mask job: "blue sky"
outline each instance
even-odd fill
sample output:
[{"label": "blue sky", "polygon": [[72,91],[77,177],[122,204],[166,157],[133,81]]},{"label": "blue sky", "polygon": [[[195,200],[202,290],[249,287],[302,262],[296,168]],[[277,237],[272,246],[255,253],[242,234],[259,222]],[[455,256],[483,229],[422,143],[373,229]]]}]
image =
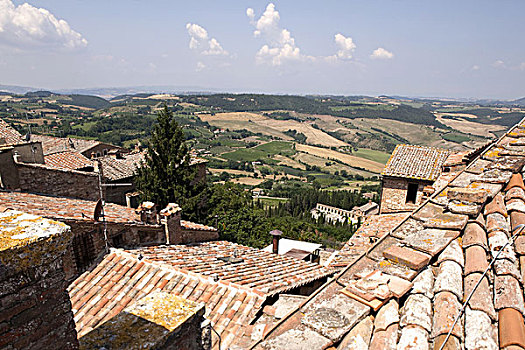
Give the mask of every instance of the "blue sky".
[{"label": "blue sky", "polygon": [[414,0],[380,1],[367,0],[355,1],[154,1],[43,0],[25,1],[0,0],[0,84],[25,85],[52,89],[149,85],[167,85],[238,92],[352,94],[467,97],[488,98],[516,98],[525,96],[524,2],[520,0],[480,1],[436,1]]}]

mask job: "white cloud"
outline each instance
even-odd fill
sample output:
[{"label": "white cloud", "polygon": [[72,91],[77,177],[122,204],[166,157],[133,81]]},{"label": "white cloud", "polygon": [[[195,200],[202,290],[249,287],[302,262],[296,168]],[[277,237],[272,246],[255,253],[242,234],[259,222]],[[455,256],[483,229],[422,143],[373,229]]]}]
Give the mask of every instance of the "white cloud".
[{"label": "white cloud", "polygon": [[307,56],[302,54],[299,47],[295,44],[295,40],[291,35],[290,31],[279,26],[280,16],[273,3],[269,3],[260,18],[256,20],[254,11],[251,7],[246,10],[247,15],[250,19],[251,24],[255,27],[254,36],[263,38],[266,42],[261,48],[256,55],[256,61],[259,63],[267,63],[274,66],[279,66],[288,61],[307,60],[314,60],[315,58],[311,56]]},{"label": "white cloud", "polygon": [[506,66],[505,62],[501,60],[497,59],[499,60],[497,60],[491,64],[495,68],[505,68]]},{"label": "white cloud", "polygon": [[197,61],[196,70],[198,72],[203,70],[207,67],[206,66],[203,62],[199,61],[198,63]]},{"label": "white cloud", "polygon": [[473,65],[471,68],[472,71],[476,71],[481,69],[482,68],[478,65]]},{"label": "white cloud", "polygon": [[386,50],[386,49],[380,47],[376,49],[375,49],[370,56],[373,59],[392,59],[394,55],[392,52]]},{"label": "white cloud", "polygon": [[190,49],[194,50],[204,55],[216,56],[221,55],[228,55],[228,52],[222,48],[221,44],[214,38],[209,38],[208,32],[202,27],[196,24],[187,23],[186,28],[189,35],[190,39],[189,45]]},{"label": "white cloud", "polygon": [[26,2],[16,7],[11,0],[0,0],[0,43],[9,46],[21,49],[26,49],[47,48],[51,47],[55,48],[76,49],[86,47],[88,43],[86,39],[79,33],[73,30],[65,20],[58,19],[46,9],[34,7]]},{"label": "white cloud", "polygon": [[335,42],[338,48],[338,50],[335,56],[339,59],[346,60],[352,59],[353,54],[354,50],[355,52],[356,46],[351,37],[346,37],[340,33],[339,33],[334,36],[334,38]]}]

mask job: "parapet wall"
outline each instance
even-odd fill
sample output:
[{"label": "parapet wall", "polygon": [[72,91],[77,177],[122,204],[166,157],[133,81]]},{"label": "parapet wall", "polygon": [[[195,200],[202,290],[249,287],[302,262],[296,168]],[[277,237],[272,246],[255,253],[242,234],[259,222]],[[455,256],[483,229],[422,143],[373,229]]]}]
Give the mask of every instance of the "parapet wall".
[{"label": "parapet wall", "polygon": [[78,344],[70,299],[66,290],[67,286],[63,269],[62,257],[70,243],[71,235],[70,227],[65,224],[16,211],[0,212],[0,349],[78,349]]},{"label": "parapet wall", "polygon": [[84,350],[99,349],[126,350],[131,348],[136,349],[151,349],[166,350],[170,349],[205,350],[209,349],[209,335],[204,333],[202,326],[205,311],[204,304],[199,304],[166,292],[154,292],[139,300],[114,317],[80,338],[80,349]]}]

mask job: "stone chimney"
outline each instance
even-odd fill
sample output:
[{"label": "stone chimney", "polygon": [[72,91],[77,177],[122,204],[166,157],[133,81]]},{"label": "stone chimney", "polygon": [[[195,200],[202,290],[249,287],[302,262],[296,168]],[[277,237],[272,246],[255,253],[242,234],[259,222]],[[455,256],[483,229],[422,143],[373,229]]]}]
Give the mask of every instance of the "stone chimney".
[{"label": "stone chimney", "polygon": [[146,224],[159,224],[159,219],[157,211],[156,206],[153,202],[144,202],[139,205],[139,206],[136,211],[140,216],[141,221]]},{"label": "stone chimney", "polygon": [[271,234],[273,238],[272,243],[273,243],[273,247],[272,251],[274,254],[278,254],[279,250],[279,241],[282,234],[283,233],[279,230],[274,230],[269,233]]},{"label": "stone chimney", "polygon": [[181,216],[182,210],[178,204],[173,203],[169,203],[165,209],[161,210],[160,214],[162,218],[162,223],[164,224],[165,228],[167,244],[179,244],[183,243],[183,237],[181,223]]},{"label": "stone chimney", "polygon": [[0,285],[0,349],[79,349],[70,299],[66,289],[68,285],[63,267],[63,256],[70,245],[72,236],[69,225],[16,211],[8,211],[0,214]]}]

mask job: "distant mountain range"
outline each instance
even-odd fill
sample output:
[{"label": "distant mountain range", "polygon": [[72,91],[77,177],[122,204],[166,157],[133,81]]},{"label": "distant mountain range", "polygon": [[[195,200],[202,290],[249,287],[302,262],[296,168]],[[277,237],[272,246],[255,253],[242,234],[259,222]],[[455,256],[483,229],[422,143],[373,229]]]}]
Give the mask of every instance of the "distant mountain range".
[{"label": "distant mountain range", "polygon": [[[123,95],[132,95],[140,93],[150,93],[157,94],[161,93],[180,94],[208,94],[222,92],[222,90],[216,89],[209,89],[197,86],[133,86],[129,87],[120,87],[98,88],[72,89],[55,89],[51,91],[57,94],[66,94],[93,95],[109,99],[116,96]],[[25,94],[29,92],[40,91],[49,91],[49,89],[31,87],[7,85],[0,84],[0,92],[7,92],[17,94]]]},{"label": "distant mountain range", "polygon": [[[157,86],[141,86],[119,87],[97,88],[67,89],[63,89],[51,90],[57,94],[64,94],[91,95],[109,99],[122,95],[133,95],[142,93],[157,94],[163,93],[176,94],[203,94],[226,93],[243,93],[240,91],[227,91],[220,89],[207,88],[196,86],[180,86],[161,85]],[[487,105],[520,106],[525,107],[525,97],[514,100],[470,99],[434,97],[411,97],[396,95],[382,95],[379,97],[386,97],[399,100],[446,101],[453,101]],[[50,89],[11,85],[4,85],[0,84],[0,95],[4,92],[19,94],[25,94],[29,92],[46,92]]]}]

